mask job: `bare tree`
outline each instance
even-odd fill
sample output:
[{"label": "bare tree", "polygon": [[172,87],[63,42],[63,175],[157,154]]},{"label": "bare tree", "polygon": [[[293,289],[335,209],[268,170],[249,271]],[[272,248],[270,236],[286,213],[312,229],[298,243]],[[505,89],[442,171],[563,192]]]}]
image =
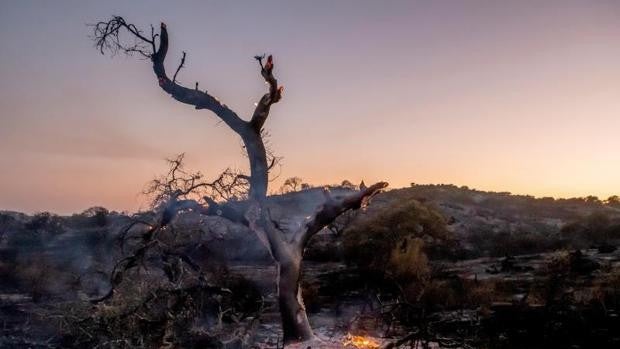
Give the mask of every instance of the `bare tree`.
[{"label": "bare tree", "polygon": [[[168,223],[176,210],[183,209],[195,210],[203,214],[219,215],[238,223],[245,224],[261,238],[272,255],[278,270],[279,277],[277,283],[279,304],[285,343],[309,340],[314,338],[301,296],[300,281],[303,250],[311,238],[345,212],[363,207],[372,196],[387,186],[386,182],[380,182],[343,197],[333,198],[327,188],[324,192],[324,202],[293,231],[287,231],[272,219],[267,195],[269,170],[273,165],[265,146],[263,129],[272,105],[282,100],[283,88],[274,76],[274,60],[272,56],[256,56],[262,77],[269,86],[269,91],[262,96],[249,120],[242,119],[232,110],[205,90],[200,90],[197,82],[193,89],[177,84],[176,77],[185,64],[185,52],[171,79],[167,73],[164,64],[168,49],[168,33],[166,24],[162,23],[158,34],[153,26],[147,35],[134,25],[125,21],[123,17],[115,16],[110,19],[93,25],[95,45],[102,52],[137,54],[149,59],[160,87],[174,99],[197,109],[205,109],[212,112],[231,129],[239,135],[245,147],[250,165],[250,175],[234,174],[235,180],[246,181],[248,188],[247,200],[217,201],[217,199],[232,199],[223,194],[216,198],[204,197],[204,204],[189,196],[200,178],[184,177],[189,182],[177,178],[171,183],[153,183],[172,188],[161,201],[166,201],[164,214],[158,228]],[[218,180],[203,186],[210,188],[212,193],[217,192]]]},{"label": "bare tree", "polygon": [[298,191],[302,189],[303,179],[299,177],[291,177],[286,179],[280,189],[280,192],[283,193],[294,192]]}]

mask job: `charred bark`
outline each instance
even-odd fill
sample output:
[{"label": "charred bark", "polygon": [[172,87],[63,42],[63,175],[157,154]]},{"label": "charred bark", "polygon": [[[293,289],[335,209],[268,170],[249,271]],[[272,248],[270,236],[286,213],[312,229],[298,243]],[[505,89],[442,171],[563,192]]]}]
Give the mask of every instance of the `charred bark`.
[{"label": "charred bark", "polygon": [[307,315],[303,301],[302,295],[301,282],[301,261],[302,263],[301,251],[296,250],[291,258],[278,261],[278,297],[283,333],[283,340],[285,344],[294,342],[311,340],[314,336]]},{"label": "charred bark", "polygon": [[263,202],[267,195],[268,179],[268,170],[267,155],[265,146],[259,130],[250,127],[247,131],[241,134],[248,156],[250,165],[250,191],[249,195],[250,199],[255,200],[259,202]]}]

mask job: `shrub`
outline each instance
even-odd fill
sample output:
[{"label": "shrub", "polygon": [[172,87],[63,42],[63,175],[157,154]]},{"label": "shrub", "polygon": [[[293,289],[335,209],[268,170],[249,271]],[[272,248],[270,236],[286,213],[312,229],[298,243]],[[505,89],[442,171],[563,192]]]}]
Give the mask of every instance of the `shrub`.
[{"label": "shrub", "polygon": [[428,278],[430,274],[430,269],[428,263],[428,258],[424,251],[424,241],[419,238],[410,239],[406,236],[397,248],[392,249],[391,255],[389,261],[389,266],[391,271],[398,279],[405,280],[424,280]]},{"label": "shrub", "polygon": [[620,223],[611,219],[610,217],[603,213],[597,212],[593,213],[566,225],[562,228],[562,234],[567,238],[574,241],[579,241],[583,247],[589,244],[593,244],[597,245],[609,243],[620,238]]},{"label": "shrub", "polygon": [[448,236],[445,219],[438,212],[414,199],[392,200],[386,203],[379,200],[378,205],[369,207],[367,211],[360,213],[343,232],[343,244],[345,257],[347,261],[364,269],[383,272],[389,271],[394,276],[405,278],[414,278],[423,277],[428,274],[426,250],[438,241],[444,241]]}]

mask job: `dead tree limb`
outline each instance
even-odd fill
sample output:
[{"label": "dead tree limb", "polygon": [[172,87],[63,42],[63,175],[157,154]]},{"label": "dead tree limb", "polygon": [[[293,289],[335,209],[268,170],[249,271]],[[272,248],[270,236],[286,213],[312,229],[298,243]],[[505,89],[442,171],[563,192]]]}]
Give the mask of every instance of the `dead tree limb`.
[{"label": "dead tree limb", "polygon": [[330,224],[343,213],[349,210],[353,210],[365,206],[368,201],[377,193],[388,186],[388,182],[379,182],[354,194],[348,196],[341,200],[337,201],[332,198],[327,189],[324,191],[326,199],[324,204],[321,207],[300,229],[294,236],[295,243],[301,248],[305,247],[311,237]]},{"label": "dead tree limb", "polygon": [[274,77],[273,72],[274,65],[273,56],[269,55],[265,64],[263,65],[264,54],[263,56],[255,56],[255,58],[258,62],[261,68],[261,74],[269,86],[269,92],[264,95],[257,104],[250,123],[254,129],[260,131],[262,128],[269,114],[271,105],[278,102],[282,97],[284,86],[278,86],[277,79]]}]

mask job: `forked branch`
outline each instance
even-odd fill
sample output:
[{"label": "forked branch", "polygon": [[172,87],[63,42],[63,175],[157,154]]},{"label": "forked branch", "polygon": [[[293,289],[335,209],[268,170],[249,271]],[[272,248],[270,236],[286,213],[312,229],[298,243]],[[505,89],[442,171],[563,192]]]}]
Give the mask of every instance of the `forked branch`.
[{"label": "forked branch", "polygon": [[326,201],[318,210],[300,229],[294,236],[294,242],[298,247],[303,249],[309,241],[311,237],[330,224],[339,216],[348,210],[357,209],[361,207],[366,206],[370,199],[380,191],[388,186],[388,182],[379,182],[375,184],[359,191],[354,194],[339,200],[334,200],[329,193],[329,191],[325,190]]},{"label": "forked branch", "polygon": [[[176,77],[179,71],[183,67],[185,59],[185,52],[172,80],[167,76],[164,64],[168,49],[168,32],[165,24],[161,23],[159,35],[155,33],[153,28],[149,38],[133,24],[127,23],[123,17],[115,16],[110,20],[99,22],[93,25],[93,32],[96,47],[103,53],[107,51],[114,53],[121,51],[127,54],[137,53],[153,61],[153,69],[158,79],[159,86],[176,100],[193,106],[197,109],[207,109],[213,112],[232,129],[239,134],[245,131],[247,123],[237,116],[237,114],[216,98],[205,91],[183,87],[176,82]],[[129,34],[133,40],[122,40],[122,32]],[[156,42],[159,38],[159,47],[157,48]]]},{"label": "forked branch", "polygon": [[[194,106],[197,109],[207,109],[213,112],[232,129],[238,133],[242,133],[245,128],[246,122],[239,118],[235,112],[228,108],[228,107],[206,91],[184,87],[172,80],[167,76],[164,64],[168,49],[168,34],[166,25],[161,22],[160,33],[160,44],[158,50],[152,55],[153,69],[158,79],[160,87],[169,94],[177,101]],[[182,66],[184,62],[182,62],[178,69]]]},{"label": "forked branch", "polygon": [[263,64],[264,56],[255,56],[255,58],[258,62],[261,68],[261,74],[269,86],[269,92],[264,95],[257,104],[251,120],[250,122],[252,126],[256,131],[260,131],[266,120],[269,114],[271,105],[281,100],[284,87],[278,85],[277,79],[274,77],[273,72],[274,65],[273,56],[269,55],[265,64]]}]

